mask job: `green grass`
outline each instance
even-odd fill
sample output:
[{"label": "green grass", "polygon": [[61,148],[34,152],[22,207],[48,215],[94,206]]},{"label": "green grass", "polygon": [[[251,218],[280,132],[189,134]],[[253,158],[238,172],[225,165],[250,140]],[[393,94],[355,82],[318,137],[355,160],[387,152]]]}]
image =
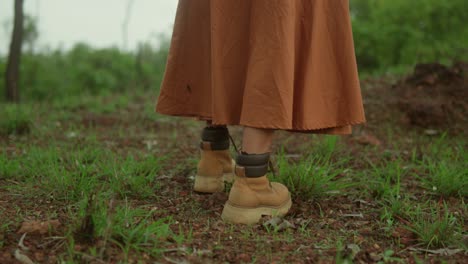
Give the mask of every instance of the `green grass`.
[{"label": "green grass", "polygon": [[417,175],[425,188],[429,189],[433,193],[445,197],[468,197],[468,152],[465,145],[461,142],[455,146],[449,146],[445,145],[444,137],[442,137],[433,144],[430,148],[429,154],[424,156],[420,163],[421,169],[424,173],[421,175]]},{"label": "green grass", "polygon": [[449,211],[448,207],[445,203],[442,209],[438,206],[430,206],[426,209],[420,205],[417,206],[415,210],[411,215],[410,220],[410,224],[406,226],[406,228],[416,234],[418,239],[422,246],[429,248],[436,248],[452,246],[459,246],[460,240],[462,233],[464,223],[464,219],[457,217]]},{"label": "green grass", "polygon": [[21,165],[18,159],[13,159],[8,157],[6,152],[4,151],[0,153],[0,180],[13,179],[14,179],[20,176],[21,172],[20,167],[21,169]]},{"label": "green grass", "polygon": [[340,193],[344,189],[352,185],[349,182],[339,177],[345,176],[347,172],[344,166],[346,163],[346,157],[342,157],[341,161],[335,162],[331,161],[331,155],[325,156],[313,153],[304,158],[298,162],[290,161],[284,153],[280,153],[277,159],[277,162],[279,170],[277,175],[271,177],[272,180],[280,182],[286,185],[292,194],[293,196],[308,199],[315,199]]},{"label": "green grass", "polygon": [[[76,209],[70,212],[70,218],[75,220],[76,224],[69,227],[67,239],[67,254],[61,257],[65,260],[79,263],[84,260],[85,256],[90,256],[104,260],[107,246],[117,248],[123,253],[122,261],[127,261],[131,255],[134,261],[136,256],[141,256],[144,254],[148,256],[155,257],[160,256],[164,247],[172,240],[182,243],[189,239],[188,235],[174,233],[170,227],[175,223],[170,217],[159,218],[154,216],[155,210],[148,210],[147,208],[132,206],[128,199],[120,200],[115,199],[116,195],[113,195],[108,189],[94,194],[90,197],[84,198],[76,205]],[[83,243],[88,244],[99,244],[99,247],[89,247],[87,252],[75,251],[74,245]]]},{"label": "green grass", "polygon": [[32,120],[31,116],[33,111],[26,105],[18,104],[14,104],[0,103],[0,135],[7,135],[16,134],[20,135],[27,134],[31,131]]},{"label": "green grass", "polygon": [[385,161],[381,164],[375,164],[369,160],[368,162],[371,168],[363,171],[359,173],[359,177],[362,181],[362,184],[374,198],[379,199],[388,199],[391,201],[398,200],[401,196],[401,181],[405,174],[405,169],[400,158],[395,160]]},{"label": "green grass", "polygon": [[[12,223],[9,220],[8,222],[4,222],[0,223],[0,248],[1,250],[4,246],[6,233],[10,231]],[[0,215],[4,213],[4,212],[5,211],[0,209]]]},{"label": "green grass", "polygon": [[159,185],[155,180],[163,160],[150,155],[136,154],[122,157],[109,150],[91,146],[84,148],[73,148],[53,146],[47,148],[41,148],[35,147],[25,150],[25,154],[18,156],[7,157],[5,153],[0,156],[0,178],[13,178],[17,181],[24,180],[25,185],[11,187],[21,193],[26,189],[30,190],[23,194],[27,197],[42,196],[51,198],[60,201],[79,201],[83,196],[92,192],[98,188],[108,188],[123,197],[144,198],[154,197]]},{"label": "green grass", "polygon": [[306,199],[318,199],[327,196],[335,195],[353,185],[348,181],[347,177],[351,172],[346,166],[350,157],[340,152],[338,145],[338,137],[334,136],[319,136],[313,135],[311,139],[314,144],[302,147],[306,154],[299,161],[288,158],[284,150],[280,150],[276,160],[278,171],[277,175],[272,175],[271,179],[284,184],[289,190],[294,197],[300,197]]},{"label": "green grass", "polygon": [[[380,146],[348,146],[349,142],[334,136],[311,136],[310,141],[299,146],[294,135],[287,138],[293,147],[277,154],[278,173],[269,177],[286,185],[299,205],[285,218],[297,227],[284,230],[260,226],[244,227],[222,224],[218,214],[227,194],[201,196],[190,192],[190,178],[180,184],[178,180],[195,174],[198,157],[196,142],[190,148],[188,138],[198,133],[202,125],[193,121],[181,121],[154,115],[152,102],[141,103],[142,96],[112,95],[106,98],[83,96],[52,103],[52,111],[47,104],[36,104],[22,107],[11,106],[12,120],[28,119],[30,132],[17,137],[15,131],[0,136],[0,201],[17,199],[18,203],[6,206],[0,203],[0,217],[7,209],[9,218],[0,227],[0,242],[3,234],[11,242],[12,234],[25,219],[60,219],[64,226],[60,231],[62,247],[58,252],[58,259],[64,263],[112,262],[111,256],[124,263],[137,263],[174,255],[205,260],[212,257],[223,259],[222,254],[231,249],[226,246],[225,241],[253,241],[258,250],[250,256],[252,261],[287,261],[315,247],[324,253],[324,260],[351,263],[346,246],[351,243],[364,248],[375,243],[381,245],[383,251],[377,253],[382,262],[398,262],[402,254],[400,241],[392,235],[404,225],[417,236],[419,245],[432,248],[459,246],[462,241],[463,216],[467,215],[465,203],[467,153],[464,141],[454,138],[443,137],[436,139],[429,137],[415,138],[416,132],[403,137],[391,126],[378,138],[391,143]],[[85,126],[82,121],[90,114],[105,118],[110,116],[118,121],[107,125]],[[297,243],[297,241],[310,241],[310,245],[283,252],[277,251],[278,247]],[[302,218],[304,205],[310,204],[311,199],[322,200],[310,208],[317,217]],[[359,222],[367,222],[369,232],[373,232],[371,236],[361,233],[363,228]],[[168,254],[164,249],[187,248],[180,252]],[[362,213],[363,217],[339,217],[349,213]],[[441,209],[437,207],[436,201],[447,201],[447,206]],[[215,241],[206,240],[205,234],[215,234]],[[400,145],[408,139],[412,140],[409,146]],[[176,207],[177,211],[171,209],[167,199]],[[213,208],[206,208],[206,202],[213,203]],[[18,109],[26,114],[22,116],[16,114]],[[333,195],[340,195],[335,204]],[[316,240],[325,234],[325,239]]]}]

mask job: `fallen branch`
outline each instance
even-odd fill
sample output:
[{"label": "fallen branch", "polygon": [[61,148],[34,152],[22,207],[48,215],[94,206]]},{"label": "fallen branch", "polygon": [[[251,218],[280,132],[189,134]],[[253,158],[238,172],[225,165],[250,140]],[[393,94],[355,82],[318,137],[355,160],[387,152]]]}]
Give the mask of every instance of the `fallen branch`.
[{"label": "fallen branch", "polygon": [[18,249],[16,249],[14,253],[15,258],[20,262],[23,264],[34,264],[34,262],[27,256],[21,253],[22,252]]},{"label": "fallen branch", "polygon": [[19,248],[24,251],[29,251],[29,248],[24,245],[24,240],[26,236],[27,233],[24,233],[20,239],[18,243]]},{"label": "fallen branch", "polygon": [[459,253],[465,251],[462,249],[451,249],[445,248],[434,250],[427,249],[421,248],[409,248],[409,250],[419,252],[423,252],[437,255],[442,256],[451,256]]}]

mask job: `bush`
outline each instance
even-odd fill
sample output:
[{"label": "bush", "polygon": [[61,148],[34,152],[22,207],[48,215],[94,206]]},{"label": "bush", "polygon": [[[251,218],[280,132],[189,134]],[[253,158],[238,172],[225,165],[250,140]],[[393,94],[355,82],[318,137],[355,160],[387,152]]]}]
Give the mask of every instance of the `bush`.
[{"label": "bush", "polygon": [[16,134],[20,135],[30,133],[32,121],[31,116],[31,110],[27,108],[23,105],[9,104],[0,104],[0,135],[7,135]]},{"label": "bush", "polygon": [[[33,100],[40,100],[59,99],[65,96],[85,94],[93,95],[134,90],[158,89],[162,78],[167,56],[167,45],[163,45],[161,49],[156,49],[146,44],[140,45],[136,52],[125,52],[115,48],[94,49],[85,44],[77,44],[71,50],[66,52],[61,50],[49,51],[43,51],[39,53],[24,53],[22,57],[20,81],[20,91],[22,100],[28,101]],[[0,70],[4,72],[6,60],[4,57],[0,62]],[[3,74],[0,80],[0,90],[4,91]]]},{"label": "bush", "polygon": [[465,0],[442,1],[438,0],[418,0],[410,1],[404,0],[384,1],[362,0],[351,0],[351,7],[357,58],[361,71],[374,72],[385,71],[391,68],[410,66],[420,62],[448,62],[454,59],[468,59],[466,44],[468,40],[468,29],[465,24],[465,19],[468,15],[468,11]]}]

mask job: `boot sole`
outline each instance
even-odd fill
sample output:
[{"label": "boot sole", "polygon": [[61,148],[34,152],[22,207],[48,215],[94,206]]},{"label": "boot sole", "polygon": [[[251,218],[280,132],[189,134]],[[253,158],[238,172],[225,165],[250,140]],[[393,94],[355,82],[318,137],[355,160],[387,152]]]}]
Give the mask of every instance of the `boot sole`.
[{"label": "boot sole", "polygon": [[224,221],[236,224],[243,224],[250,225],[255,224],[259,222],[262,216],[272,216],[281,217],[287,214],[292,205],[292,201],[290,197],[283,205],[276,207],[269,207],[247,208],[231,205],[228,201],[225,205],[221,217]]}]

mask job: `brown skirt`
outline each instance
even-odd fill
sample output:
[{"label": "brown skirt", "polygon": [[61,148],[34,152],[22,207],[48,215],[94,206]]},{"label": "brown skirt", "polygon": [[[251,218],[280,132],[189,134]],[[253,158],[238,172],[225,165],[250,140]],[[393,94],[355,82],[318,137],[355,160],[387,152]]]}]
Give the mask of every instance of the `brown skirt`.
[{"label": "brown skirt", "polygon": [[363,123],[365,119],[357,70],[349,11],[348,0],[250,0],[246,1],[228,0],[180,0],[177,12],[167,66],[156,109],[160,114],[197,117],[204,120],[209,120],[218,125],[239,125],[260,128],[277,129],[316,133],[347,134],[351,132],[351,125]]}]

